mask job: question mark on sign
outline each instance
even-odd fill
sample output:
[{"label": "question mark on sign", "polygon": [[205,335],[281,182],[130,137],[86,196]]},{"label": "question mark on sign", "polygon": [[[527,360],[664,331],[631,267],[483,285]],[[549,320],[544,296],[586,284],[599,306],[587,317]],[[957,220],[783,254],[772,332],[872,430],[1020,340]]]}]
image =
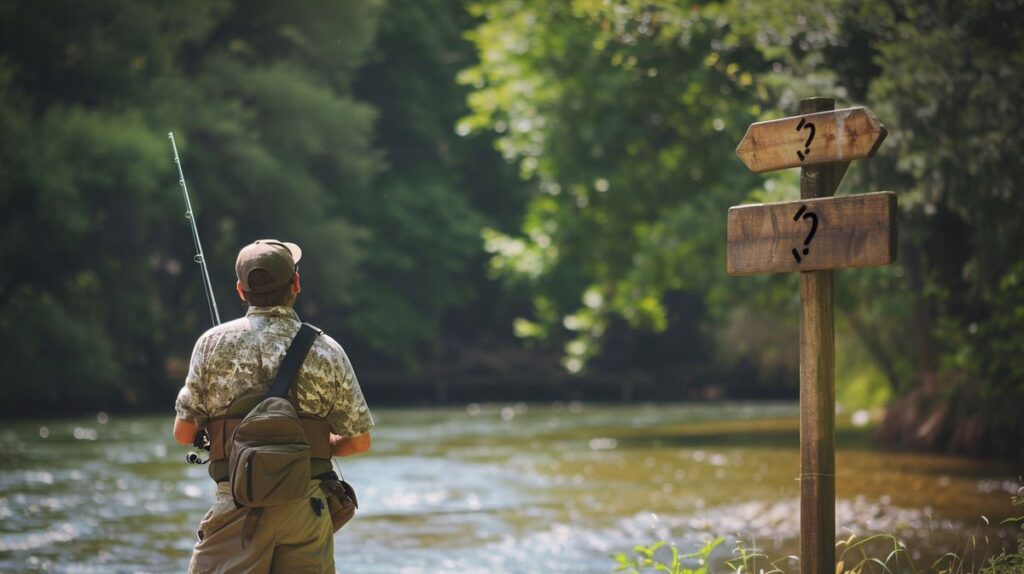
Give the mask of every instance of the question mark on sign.
[{"label": "question mark on sign", "polygon": [[813,122],[808,122],[802,117],[796,128],[797,133],[804,129],[809,128],[810,132],[805,142],[805,150],[796,152],[802,162],[810,152],[810,147],[815,135],[815,126]]},{"label": "question mark on sign", "polygon": [[[803,242],[804,246],[802,250],[802,254],[805,256],[809,254],[809,245],[815,234],[818,224],[818,216],[813,212],[807,211],[806,205],[802,205],[793,218],[794,221],[798,221],[802,218],[811,220],[811,228]],[[802,261],[801,253],[794,247],[792,253],[798,264]]]}]

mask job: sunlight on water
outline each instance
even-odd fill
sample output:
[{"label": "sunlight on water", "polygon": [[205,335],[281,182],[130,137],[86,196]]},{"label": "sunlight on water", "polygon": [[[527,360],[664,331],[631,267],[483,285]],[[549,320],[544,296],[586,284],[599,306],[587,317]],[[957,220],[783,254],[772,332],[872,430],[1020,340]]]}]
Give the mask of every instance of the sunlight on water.
[{"label": "sunlight on water", "polygon": [[[799,528],[798,441],[795,405],[779,404],[594,406],[577,403],[543,405],[475,404],[456,409],[387,409],[376,411],[373,452],[344,462],[342,471],[358,490],[361,506],[356,518],[335,540],[339,571],[362,573],[507,572],[610,572],[609,554],[665,538],[692,550],[712,535],[737,536],[778,556],[795,553]],[[121,417],[103,414],[86,420],[17,422],[0,427],[0,520],[0,571],[113,572],[184,572],[198,523],[212,499],[214,489],[204,467],[184,464],[186,450],[171,443],[169,417]],[[1009,496],[1019,488],[1019,467],[965,459],[874,453],[855,420],[839,428],[837,515],[840,536],[891,531],[928,556],[962,547],[971,532],[999,541],[1013,534],[998,522],[1010,514]]]}]

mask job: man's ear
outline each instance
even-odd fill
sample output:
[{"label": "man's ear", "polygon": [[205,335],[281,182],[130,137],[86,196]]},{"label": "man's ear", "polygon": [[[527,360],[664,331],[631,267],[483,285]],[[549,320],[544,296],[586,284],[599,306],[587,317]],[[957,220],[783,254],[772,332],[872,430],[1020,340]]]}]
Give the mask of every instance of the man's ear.
[{"label": "man's ear", "polygon": [[295,295],[299,294],[301,292],[300,277],[298,272],[296,272],[293,278],[291,289],[292,294]]},{"label": "man's ear", "polygon": [[237,280],[236,285],[236,290],[241,300],[244,302],[246,301],[245,298],[244,293],[241,282]]}]

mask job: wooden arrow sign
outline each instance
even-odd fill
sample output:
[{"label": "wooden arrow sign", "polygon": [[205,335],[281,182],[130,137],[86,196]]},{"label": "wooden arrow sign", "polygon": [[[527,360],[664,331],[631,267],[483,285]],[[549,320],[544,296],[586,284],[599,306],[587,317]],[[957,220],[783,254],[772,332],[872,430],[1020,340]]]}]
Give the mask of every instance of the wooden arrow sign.
[{"label": "wooden arrow sign", "polygon": [[744,275],[760,273],[806,271],[841,268],[888,265],[896,259],[896,196],[892,191],[850,196],[822,198],[779,203],[736,206],[729,209],[727,224],[727,272],[731,275]]},{"label": "wooden arrow sign", "polygon": [[864,107],[842,109],[755,123],[750,126],[736,149],[736,153],[751,171],[757,173],[787,168],[866,158],[873,156],[887,134],[886,129],[869,109]]}]

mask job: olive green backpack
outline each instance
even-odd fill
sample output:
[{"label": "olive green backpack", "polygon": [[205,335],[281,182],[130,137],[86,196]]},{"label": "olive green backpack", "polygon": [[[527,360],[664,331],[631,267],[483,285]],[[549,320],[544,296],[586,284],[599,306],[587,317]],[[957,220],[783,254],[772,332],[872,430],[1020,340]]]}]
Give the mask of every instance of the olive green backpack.
[{"label": "olive green backpack", "polygon": [[293,502],[307,497],[311,481],[310,446],[295,407],[287,397],[289,389],[316,338],[323,332],[310,325],[303,323],[288,349],[265,398],[244,417],[232,433],[228,472],[231,492],[237,506],[250,508],[243,531],[243,547],[250,541],[263,508]]}]

